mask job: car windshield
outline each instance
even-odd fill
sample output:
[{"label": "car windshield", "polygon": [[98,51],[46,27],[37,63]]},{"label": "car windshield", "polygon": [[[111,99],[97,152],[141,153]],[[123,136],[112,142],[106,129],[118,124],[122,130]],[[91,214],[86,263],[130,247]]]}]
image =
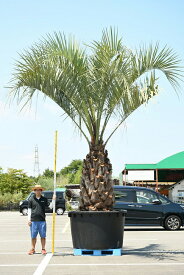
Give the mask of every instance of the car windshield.
[{"label": "car windshield", "polygon": [[29,199],[34,193],[35,192],[31,192],[27,197],[26,200],[30,200]]},{"label": "car windshield", "polygon": [[165,204],[169,203],[169,200],[161,195],[159,195],[159,200],[163,203],[161,204]]}]

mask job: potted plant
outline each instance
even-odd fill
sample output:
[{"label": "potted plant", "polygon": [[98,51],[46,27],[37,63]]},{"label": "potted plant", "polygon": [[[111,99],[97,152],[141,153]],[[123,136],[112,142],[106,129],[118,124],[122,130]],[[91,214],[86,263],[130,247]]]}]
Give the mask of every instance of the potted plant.
[{"label": "potted plant", "polygon": [[[112,211],[114,200],[113,189],[111,177],[112,173],[112,168],[106,148],[109,140],[125,120],[140,106],[159,93],[156,76],[157,70],[163,73],[174,88],[178,87],[178,80],[180,76],[180,61],[174,52],[166,46],[160,49],[159,44],[141,47],[135,51],[127,48],[123,43],[116,30],[111,28],[103,30],[101,39],[86,46],[87,50],[80,47],[73,37],[67,38],[63,33],[53,33],[20,55],[20,59],[16,64],[12,87],[13,96],[18,96],[20,101],[26,97],[29,102],[38,90],[53,100],[60,106],[85,138],[89,146],[89,151],[83,163],[80,198],[80,211],[70,213],[73,234],[78,233],[74,238],[74,247],[93,249],[113,248],[122,246],[123,224],[124,214]],[[112,117],[117,123],[108,135],[107,129]]]}]

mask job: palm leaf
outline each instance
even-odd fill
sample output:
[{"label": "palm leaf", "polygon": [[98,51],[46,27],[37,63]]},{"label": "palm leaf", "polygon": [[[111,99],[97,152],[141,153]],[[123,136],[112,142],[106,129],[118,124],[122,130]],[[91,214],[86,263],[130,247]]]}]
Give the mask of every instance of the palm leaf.
[{"label": "palm leaf", "polygon": [[[93,41],[91,45],[87,45],[88,53],[77,43],[74,37],[67,37],[61,33],[49,34],[38,43],[34,45],[29,49],[20,54],[20,59],[16,63],[11,87],[13,96],[18,98],[20,102],[26,98],[25,104],[31,100],[37,91],[42,92],[44,96],[48,96],[60,106],[71,119],[85,137],[88,143],[98,144],[107,143],[109,139],[127,117],[136,109],[158,93],[158,88],[157,83],[158,77],[157,72],[161,71],[170,83],[177,90],[179,86],[179,82],[182,77],[182,72],[179,59],[172,49],[166,46],[160,49],[159,42],[154,45],[144,46],[134,52],[121,43],[123,39],[119,38],[117,30],[111,28],[104,30],[100,41]],[[118,116],[118,121],[117,125],[105,142],[103,140],[109,120],[114,115]]]}]

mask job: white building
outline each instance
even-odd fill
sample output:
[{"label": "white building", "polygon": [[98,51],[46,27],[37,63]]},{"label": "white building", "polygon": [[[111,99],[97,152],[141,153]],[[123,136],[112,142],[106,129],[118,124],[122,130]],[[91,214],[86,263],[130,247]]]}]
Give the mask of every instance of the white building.
[{"label": "white building", "polygon": [[169,193],[169,199],[173,201],[173,202],[180,203],[184,203],[184,180],[181,180],[181,181],[177,183],[173,186],[170,188]]}]

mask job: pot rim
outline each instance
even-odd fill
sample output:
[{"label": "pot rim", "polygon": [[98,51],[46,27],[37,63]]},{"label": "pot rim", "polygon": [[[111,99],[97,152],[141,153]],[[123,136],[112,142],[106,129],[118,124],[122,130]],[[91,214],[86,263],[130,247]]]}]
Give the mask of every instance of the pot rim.
[{"label": "pot rim", "polygon": [[68,212],[68,216],[71,217],[73,215],[84,215],[82,214],[87,215],[106,215],[121,214],[126,215],[127,211],[128,210],[115,211],[117,210],[109,211],[83,211],[80,210],[76,211],[70,211]]}]

